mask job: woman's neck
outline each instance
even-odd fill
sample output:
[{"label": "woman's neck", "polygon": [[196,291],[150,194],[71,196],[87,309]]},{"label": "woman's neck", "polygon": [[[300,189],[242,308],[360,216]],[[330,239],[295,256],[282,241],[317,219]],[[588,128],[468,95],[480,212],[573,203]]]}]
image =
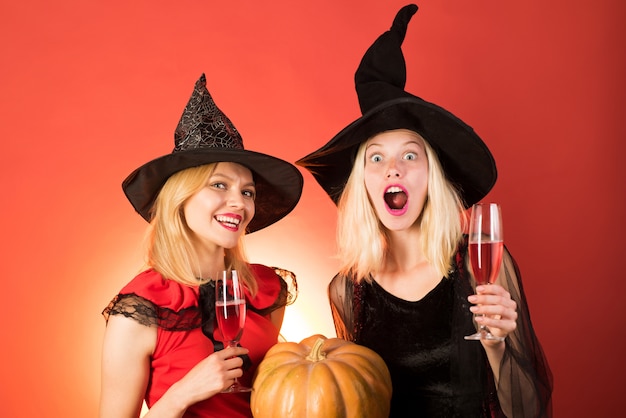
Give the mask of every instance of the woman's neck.
[{"label": "woman's neck", "polygon": [[217,273],[225,269],[225,260],[224,262],[225,253],[224,249],[220,247],[207,248],[205,245],[196,249],[197,252],[198,264],[199,262],[197,275],[203,279],[215,279]]},{"label": "woman's neck", "polygon": [[389,236],[388,249],[380,270],[375,274],[374,279],[388,292],[404,300],[413,301],[420,300],[440,282],[442,278],[427,259],[423,250],[420,231],[402,231],[400,232],[391,232]]},{"label": "woman's neck", "polygon": [[388,231],[388,246],[383,263],[382,270],[403,271],[411,271],[417,265],[421,264],[427,260],[422,245],[421,232],[418,228],[400,231]]}]

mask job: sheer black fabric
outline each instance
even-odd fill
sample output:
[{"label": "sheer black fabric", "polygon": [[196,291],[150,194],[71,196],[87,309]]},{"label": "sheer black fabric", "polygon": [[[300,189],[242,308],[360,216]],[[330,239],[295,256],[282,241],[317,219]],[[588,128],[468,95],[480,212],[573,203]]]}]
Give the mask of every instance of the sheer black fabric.
[{"label": "sheer black fabric", "polygon": [[546,358],[534,331],[526,298],[524,292],[519,268],[509,252],[505,251],[503,266],[498,282],[510,292],[511,296],[518,304],[517,330],[506,338],[506,350],[500,368],[500,376],[498,390],[499,396],[502,403],[510,406],[514,413],[511,417],[552,417],[552,410],[551,397],[553,385],[553,378]]},{"label": "sheer black fabric", "polygon": [[451,274],[419,302],[408,302],[390,295],[374,282],[360,281],[337,275],[329,286],[329,295],[337,336],[372,348],[384,358],[392,374],[393,382],[392,417],[410,416],[443,417],[501,417],[506,415],[511,418],[530,417],[552,417],[551,406],[552,377],[540,345],[533,330],[517,267],[507,250],[499,283],[508,290],[518,305],[518,325],[516,331],[508,336],[497,388],[482,346],[479,342],[463,340],[463,336],[476,331],[467,298],[473,291],[467,263],[467,246],[464,242],[460,245]]}]

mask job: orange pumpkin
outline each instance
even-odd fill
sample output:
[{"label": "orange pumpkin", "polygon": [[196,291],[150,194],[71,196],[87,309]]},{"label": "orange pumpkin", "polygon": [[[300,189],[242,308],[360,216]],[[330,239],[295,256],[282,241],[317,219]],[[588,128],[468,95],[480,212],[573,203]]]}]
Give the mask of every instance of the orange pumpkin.
[{"label": "orange pumpkin", "polygon": [[256,373],[251,396],[252,414],[256,418],[387,418],[389,413],[392,385],[388,368],[380,356],[369,348],[338,338],[327,338],[321,335],[314,335],[299,342],[279,342],[267,352]]}]

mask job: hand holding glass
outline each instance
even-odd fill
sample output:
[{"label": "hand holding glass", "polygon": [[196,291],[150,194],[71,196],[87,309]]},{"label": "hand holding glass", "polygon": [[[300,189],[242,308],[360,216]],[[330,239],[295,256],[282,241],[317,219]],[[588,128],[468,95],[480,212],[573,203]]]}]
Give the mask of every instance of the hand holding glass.
[{"label": "hand holding glass", "polygon": [[[502,261],[503,245],[502,220],[500,206],[495,203],[480,203],[473,205],[470,219],[469,240],[469,253],[472,273],[478,285],[488,285],[494,283],[498,275]],[[504,341],[504,338],[493,335],[486,326],[481,325],[477,333],[463,337],[467,340],[491,340]]]},{"label": "hand holding glass", "polygon": [[[226,347],[236,347],[242,335],[246,317],[246,305],[243,287],[238,278],[237,271],[233,270],[224,270],[216,281],[216,315],[219,329],[223,337],[224,341]],[[251,388],[242,386],[236,378],[234,384],[222,392],[224,393],[247,392],[251,391]]]}]

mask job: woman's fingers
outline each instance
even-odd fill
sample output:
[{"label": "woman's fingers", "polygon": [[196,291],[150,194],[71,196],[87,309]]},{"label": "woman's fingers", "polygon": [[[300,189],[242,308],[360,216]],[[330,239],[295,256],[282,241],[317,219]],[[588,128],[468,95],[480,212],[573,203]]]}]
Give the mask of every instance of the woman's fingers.
[{"label": "woman's fingers", "polygon": [[474,304],[470,307],[470,311],[476,314],[475,321],[481,325],[487,326],[494,334],[501,336],[505,336],[516,329],[517,323],[517,305],[515,301],[511,299],[509,292],[499,285],[495,284],[493,285],[483,285],[476,288],[477,294],[468,297],[468,301]]}]

